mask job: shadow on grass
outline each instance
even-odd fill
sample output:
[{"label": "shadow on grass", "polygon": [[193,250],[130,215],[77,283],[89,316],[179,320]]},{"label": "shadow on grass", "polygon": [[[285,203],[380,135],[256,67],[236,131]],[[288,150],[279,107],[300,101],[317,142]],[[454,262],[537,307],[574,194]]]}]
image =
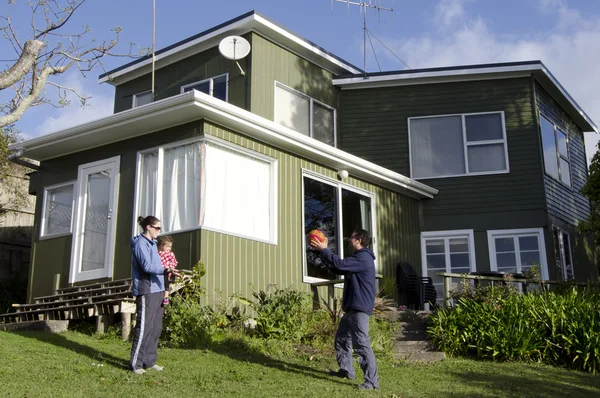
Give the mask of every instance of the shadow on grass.
[{"label": "shadow on grass", "polygon": [[[247,342],[237,339],[228,339],[221,342],[213,342],[206,348],[213,352],[230,358],[234,360],[253,363],[282,371],[328,381],[347,385],[349,380],[344,380],[328,375],[326,369],[316,369],[312,367],[298,364],[293,362],[289,362],[271,357],[249,346]],[[357,373],[357,380],[361,374],[359,368],[359,373]]]},{"label": "shadow on grass", "polygon": [[[531,364],[521,364],[513,369],[508,368],[506,363],[502,364],[491,362],[481,361],[481,369],[477,369],[477,364],[470,363],[467,369],[448,370],[445,374],[457,382],[487,392],[479,394],[470,392],[469,397],[478,398],[489,397],[492,392],[495,396],[511,397],[553,397],[562,396],[595,397],[600,396],[600,377],[578,371],[570,371],[560,368]],[[440,391],[439,396],[456,398],[464,396],[460,393]],[[435,376],[430,382],[435,383]]]},{"label": "shadow on grass", "polygon": [[37,340],[44,343],[50,344],[73,351],[79,354],[84,355],[95,361],[104,363],[115,368],[129,370],[129,363],[128,361],[91,347],[86,345],[81,344],[69,339],[64,334],[59,334],[46,332],[26,331],[16,331],[14,332],[10,332],[20,336]]}]

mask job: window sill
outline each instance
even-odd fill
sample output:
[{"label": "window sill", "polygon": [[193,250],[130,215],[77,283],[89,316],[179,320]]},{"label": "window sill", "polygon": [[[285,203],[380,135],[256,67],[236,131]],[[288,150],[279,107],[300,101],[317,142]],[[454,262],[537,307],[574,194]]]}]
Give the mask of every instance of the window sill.
[{"label": "window sill", "polygon": [[440,176],[430,177],[410,177],[417,181],[423,180],[442,179],[449,178],[472,177],[482,176],[495,175],[509,174],[511,170],[502,170],[504,171],[489,172],[471,173],[467,174],[453,175]]},{"label": "window sill", "polygon": [[57,238],[63,237],[67,236],[72,235],[72,232],[63,232],[65,233],[47,234],[39,237],[39,241],[42,241]]}]

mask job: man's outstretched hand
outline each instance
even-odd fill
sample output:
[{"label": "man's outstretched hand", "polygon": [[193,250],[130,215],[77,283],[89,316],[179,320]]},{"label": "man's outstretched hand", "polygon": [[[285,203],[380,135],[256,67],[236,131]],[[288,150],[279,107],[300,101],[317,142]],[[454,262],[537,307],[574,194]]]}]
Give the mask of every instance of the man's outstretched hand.
[{"label": "man's outstretched hand", "polygon": [[316,250],[320,252],[326,249],[328,245],[328,240],[326,236],[323,242],[322,242],[315,238],[311,239],[310,244],[311,247]]}]

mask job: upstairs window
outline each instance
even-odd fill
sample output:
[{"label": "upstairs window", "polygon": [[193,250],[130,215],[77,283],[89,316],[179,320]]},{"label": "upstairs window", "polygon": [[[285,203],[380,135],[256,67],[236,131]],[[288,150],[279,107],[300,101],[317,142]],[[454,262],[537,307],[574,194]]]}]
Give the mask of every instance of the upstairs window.
[{"label": "upstairs window", "polygon": [[133,97],[133,108],[134,108],[148,104],[152,102],[152,91],[141,92],[143,93],[134,94]]},{"label": "upstairs window", "polygon": [[335,109],[283,84],[276,82],[275,91],[275,113],[274,121],[281,125],[292,129],[305,135],[316,139],[331,146],[335,146],[336,142],[336,131],[335,127],[336,115]]},{"label": "upstairs window", "polygon": [[568,138],[566,133],[564,132],[542,115],[540,115],[540,125],[542,140],[544,164],[546,173],[566,185],[571,186],[570,164],[568,146]]},{"label": "upstairs window", "polygon": [[219,99],[226,102],[227,100],[228,74],[225,74],[213,77],[189,84],[185,85],[181,87],[181,94],[192,90],[196,90],[204,93]]},{"label": "upstairs window", "polygon": [[504,117],[504,112],[451,115],[428,117],[409,118],[409,139],[411,166],[411,176],[416,179],[504,173],[509,172],[507,144]]}]

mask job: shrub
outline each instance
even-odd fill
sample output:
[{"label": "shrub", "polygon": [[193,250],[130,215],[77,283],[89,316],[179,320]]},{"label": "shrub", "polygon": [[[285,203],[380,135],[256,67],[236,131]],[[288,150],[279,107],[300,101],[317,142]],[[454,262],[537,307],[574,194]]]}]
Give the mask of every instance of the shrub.
[{"label": "shrub", "polygon": [[562,293],[541,291],[523,295],[519,294],[500,295],[497,290],[488,289],[489,295],[473,297],[463,296],[458,299],[455,308],[445,308],[438,311],[431,317],[428,331],[437,346],[451,356],[475,356],[479,358],[499,360],[534,360],[556,365],[597,373],[600,367],[600,294],[589,289],[579,290],[573,288]]}]

